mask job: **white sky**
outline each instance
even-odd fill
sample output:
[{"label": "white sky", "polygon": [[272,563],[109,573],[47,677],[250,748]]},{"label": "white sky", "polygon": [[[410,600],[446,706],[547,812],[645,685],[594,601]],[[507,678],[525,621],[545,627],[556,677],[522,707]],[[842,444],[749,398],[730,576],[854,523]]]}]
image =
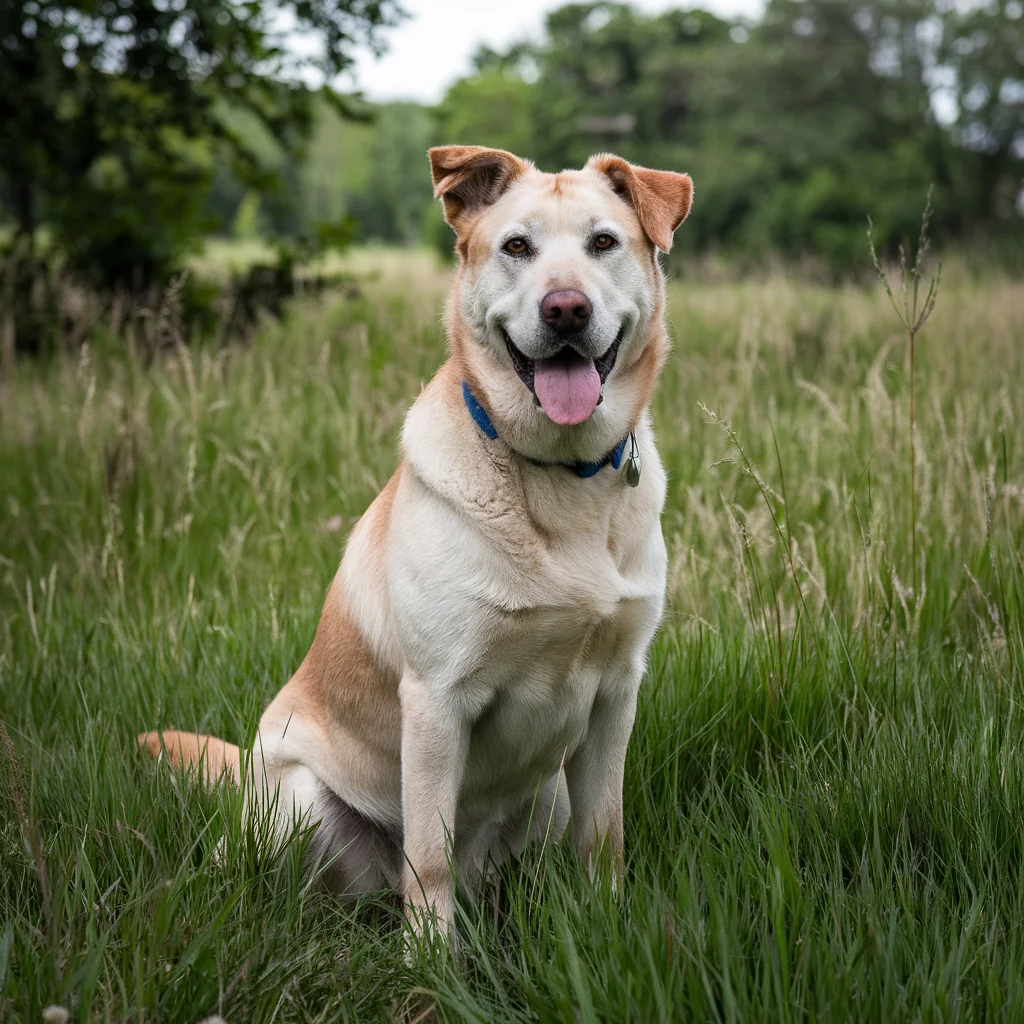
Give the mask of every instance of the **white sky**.
[{"label": "white sky", "polygon": [[[344,83],[361,88],[371,102],[406,99],[429,103],[439,102],[450,84],[470,71],[472,56],[482,42],[498,50],[519,39],[540,37],[545,13],[563,5],[564,0],[402,0],[410,17],[399,26],[381,33],[389,48],[382,58],[376,60],[371,53],[360,53],[352,77],[346,76]],[[757,16],[763,8],[763,0],[705,0],[698,4],[685,0],[633,0],[633,7],[654,13],[665,9],[700,6],[722,16]]]}]

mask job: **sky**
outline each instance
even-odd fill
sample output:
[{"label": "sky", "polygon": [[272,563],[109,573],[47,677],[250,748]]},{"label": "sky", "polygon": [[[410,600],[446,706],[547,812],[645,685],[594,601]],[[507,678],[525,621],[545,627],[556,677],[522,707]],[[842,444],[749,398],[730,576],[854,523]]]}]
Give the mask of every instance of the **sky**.
[{"label": "sky", "polygon": [[[498,50],[517,40],[540,37],[545,13],[562,5],[566,0],[403,0],[403,5],[410,17],[398,27],[386,31],[387,52],[377,60],[368,51],[359,55],[352,76],[340,83],[361,89],[370,101],[414,100],[425,103],[435,103],[441,99],[449,85],[470,71],[472,56],[482,42]],[[763,0],[704,0],[698,5],[722,16],[757,16],[763,7]],[[696,5],[683,0],[633,0],[633,7],[650,12]]]}]

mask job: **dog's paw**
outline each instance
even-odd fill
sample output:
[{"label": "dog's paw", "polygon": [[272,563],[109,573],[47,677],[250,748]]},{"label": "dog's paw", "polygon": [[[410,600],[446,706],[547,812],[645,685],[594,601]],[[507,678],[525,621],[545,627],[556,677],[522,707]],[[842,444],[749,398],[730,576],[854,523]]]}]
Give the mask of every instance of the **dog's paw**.
[{"label": "dog's paw", "polygon": [[457,934],[452,926],[451,913],[439,914],[436,906],[426,906],[411,903],[406,905],[406,924],[403,937],[404,958],[408,967],[420,962],[423,958],[446,952],[455,952],[457,948]]}]

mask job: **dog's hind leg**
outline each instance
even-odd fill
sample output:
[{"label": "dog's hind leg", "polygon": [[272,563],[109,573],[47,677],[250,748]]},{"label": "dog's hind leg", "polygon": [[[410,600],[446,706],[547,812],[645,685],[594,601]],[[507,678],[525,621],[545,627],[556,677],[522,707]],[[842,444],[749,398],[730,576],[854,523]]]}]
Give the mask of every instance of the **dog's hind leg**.
[{"label": "dog's hind leg", "polygon": [[401,837],[390,834],[386,828],[362,815],[339,797],[306,765],[293,763],[286,766],[265,769],[247,780],[262,805],[272,810],[275,816],[275,832],[282,841],[297,828],[312,828],[306,855],[308,868],[319,875],[326,887],[344,900],[397,885],[402,871]]}]

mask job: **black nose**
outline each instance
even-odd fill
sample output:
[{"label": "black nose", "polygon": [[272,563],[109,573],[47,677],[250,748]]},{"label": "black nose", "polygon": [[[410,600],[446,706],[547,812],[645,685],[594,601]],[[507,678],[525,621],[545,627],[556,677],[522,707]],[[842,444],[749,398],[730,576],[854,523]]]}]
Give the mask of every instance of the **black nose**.
[{"label": "black nose", "polygon": [[541,305],[542,319],[560,335],[568,335],[580,332],[586,327],[592,314],[592,306],[588,297],[579,290],[561,290],[549,292],[543,299]]}]

